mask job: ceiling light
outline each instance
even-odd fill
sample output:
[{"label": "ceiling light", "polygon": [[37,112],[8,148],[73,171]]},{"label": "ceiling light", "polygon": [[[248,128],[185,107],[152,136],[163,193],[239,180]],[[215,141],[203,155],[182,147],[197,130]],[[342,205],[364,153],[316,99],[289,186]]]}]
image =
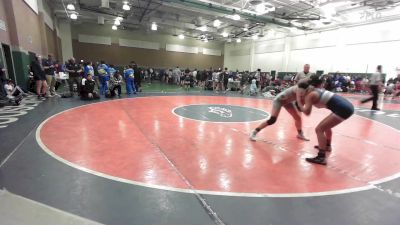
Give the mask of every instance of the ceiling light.
[{"label": "ceiling light", "polygon": [[207,26],[200,26],[202,27],[198,27],[197,29],[203,32],[206,32],[207,30]]},{"label": "ceiling light", "polygon": [[321,6],[320,5],[320,10],[324,15],[324,16],[329,18],[330,17],[334,16],[336,13],[336,8],[340,6],[346,5],[347,4],[351,4],[351,2],[349,1],[343,1],[339,2],[329,2]]},{"label": "ceiling light", "polygon": [[248,31],[248,27],[244,27],[243,29],[244,31]]},{"label": "ceiling light", "polygon": [[292,23],[290,24],[294,24],[292,25],[299,27],[303,26],[303,23],[299,22],[295,20],[290,22]]},{"label": "ceiling light", "polygon": [[178,35],[179,39],[184,39],[186,37],[182,34]]},{"label": "ceiling light", "polygon": [[269,2],[265,2],[267,3],[264,3],[264,7],[266,8],[266,13],[275,11],[276,9],[276,7],[270,3]]},{"label": "ceiling light", "polygon": [[119,26],[120,25],[120,21],[117,19],[114,21],[114,25]]},{"label": "ceiling light", "polygon": [[[322,18],[320,21],[321,25],[328,25],[328,24],[332,23],[332,19],[329,17],[327,18]],[[359,15],[358,18],[356,14],[356,17],[351,19],[351,21],[355,21],[361,17]]]},{"label": "ceiling light", "polygon": [[75,6],[72,4],[68,4],[67,7],[67,9],[72,11],[75,10]]},{"label": "ceiling light", "polygon": [[266,13],[267,11],[265,6],[262,2],[261,4],[256,5],[255,10],[257,13],[262,14]]},{"label": "ceiling light", "polygon": [[232,16],[233,21],[234,20],[240,20],[241,17],[239,16],[241,15],[235,14]]},{"label": "ceiling light", "polygon": [[256,34],[252,36],[253,41],[254,40],[257,40],[258,39],[258,35]]},{"label": "ceiling light", "polygon": [[112,30],[117,30],[117,26],[115,25],[113,25],[112,28]]},{"label": "ceiling light", "polygon": [[129,11],[130,9],[130,7],[127,2],[124,2],[124,4],[122,8],[124,10]]},{"label": "ceiling light", "polygon": [[70,16],[71,19],[76,20],[78,17],[76,13],[71,13]]},{"label": "ceiling light", "polygon": [[275,31],[272,29],[268,31],[267,35],[270,37],[274,37],[275,35]]},{"label": "ceiling light", "polygon": [[265,3],[261,3],[255,6],[255,10],[258,15],[267,14],[265,13],[271,12],[276,10],[275,6],[270,3],[266,2]]},{"label": "ceiling light", "polygon": [[151,26],[151,30],[156,31],[157,31],[157,25],[154,21]]},{"label": "ceiling light", "polygon": [[218,20],[214,20],[213,25],[215,27],[219,27],[221,25],[221,21],[217,19]]},{"label": "ceiling light", "polygon": [[237,39],[236,40],[237,43],[241,43],[241,39],[239,38]]},{"label": "ceiling light", "polygon": [[121,21],[123,20],[123,17],[119,16],[115,19]]},{"label": "ceiling light", "polygon": [[228,37],[230,35],[226,32],[223,32],[222,35],[224,37]]}]

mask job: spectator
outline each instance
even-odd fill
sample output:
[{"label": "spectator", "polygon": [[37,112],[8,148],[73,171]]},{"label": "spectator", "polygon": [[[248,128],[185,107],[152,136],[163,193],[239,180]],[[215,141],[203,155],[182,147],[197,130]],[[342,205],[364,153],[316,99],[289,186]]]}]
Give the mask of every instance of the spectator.
[{"label": "spectator", "polygon": [[258,90],[256,83],[257,82],[256,79],[253,79],[250,86],[250,95],[255,96],[253,95],[257,95],[257,88]]},{"label": "spectator", "polygon": [[171,81],[173,76],[173,72],[172,69],[169,69],[167,73],[166,79],[166,83],[169,84]]},{"label": "spectator", "polygon": [[112,76],[110,78],[110,97],[115,97],[116,93],[117,90],[118,96],[119,97],[121,97],[121,87],[123,78],[119,72],[117,72]]},{"label": "spectator", "polygon": [[213,91],[218,92],[219,76],[218,72],[215,70],[212,72],[213,89]]},{"label": "spectator", "polygon": [[100,95],[105,95],[108,89],[108,84],[107,84],[109,80],[110,73],[109,72],[109,68],[106,64],[105,61],[102,60],[100,63],[100,64],[97,69],[98,71],[100,83]]},{"label": "spectator", "polygon": [[53,60],[52,55],[49,54],[47,59],[43,59],[42,62],[42,66],[43,66],[46,77],[46,80],[48,85],[48,89],[47,93],[49,97],[58,96],[59,96],[56,92],[55,87],[56,83],[55,72],[55,66],[56,62]]},{"label": "spectator", "polygon": [[149,68],[149,79],[150,83],[151,83],[154,76],[154,72],[153,68]]},{"label": "spectator", "polygon": [[110,64],[109,69],[109,77],[111,78],[117,71],[114,67],[114,65],[112,64]]},{"label": "spectator", "polygon": [[41,57],[37,55],[36,55],[30,65],[30,70],[36,82],[36,91],[38,99],[40,99],[44,100],[46,96],[47,87],[46,76],[41,63]]},{"label": "spectator", "polygon": [[93,67],[92,62],[87,62],[83,65],[85,65],[84,68],[84,78],[88,78],[87,77],[90,73],[93,77],[93,79],[95,75]]},{"label": "spectator", "polygon": [[132,68],[134,71],[134,79],[135,77],[134,82],[136,91],[141,92],[141,83],[143,76],[143,70],[137,66],[138,65],[134,62],[136,61],[133,61],[131,62]]},{"label": "spectator", "polygon": [[192,73],[193,77],[194,78],[196,83],[197,83],[198,86],[199,84],[198,82],[202,79],[200,78],[201,76],[201,72],[197,70],[197,69],[196,67]]},{"label": "spectator", "polygon": [[225,73],[220,69],[218,71],[218,81],[217,85],[219,90],[223,91],[225,93],[224,81],[225,77]]},{"label": "spectator", "polygon": [[174,70],[173,72],[174,82],[175,83],[178,85],[180,85],[180,81],[181,71],[179,68],[179,66],[177,66]]},{"label": "spectator", "polygon": [[254,77],[256,80],[256,84],[257,88],[260,88],[261,74],[261,69],[257,69],[256,73],[255,73]]},{"label": "spectator", "polygon": [[81,99],[84,100],[92,100],[99,99],[99,95],[94,91],[95,85],[96,85],[92,75],[88,73],[88,77],[82,79],[81,88]]},{"label": "spectator", "polygon": [[4,86],[4,90],[6,91],[7,97],[11,99],[18,96],[28,96],[28,94],[23,91],[19,86],[15,86],[15,85],[11,79],[8,79],[6,84]]},{"label": "spectator", "polygon": [[332,75],[327,75],[326,81],[325,84],[325,89],[329,91],[333,91],[334,89],[334,83]]},{"label": "spectator", "polygon": [[124,72],[124,78],[125,78],[127,94],[129,95],[133,93],[133,94],[137,94],[136,91],[134,80],[135,77],[133,67],[132,65],[129,65],[127,69]]},{"label": "spectator", "polygon": [[184,88],[187,90],[189,90],[191,83],[191,79],[190,70],[188,69],[186,69],[184,75],[183,73],[182,79],[183,83],[182,83]]},{"label": "spectator", "polygon": [[208,72],[204,69],[204,70],[200,72],[199,70],[198,74],[200,75],[199,77],[199,81],[198,85],[203,89],[205,89],[205,83],[207,79]]},{"label": "spectator", "polygon": [[224,80],[223,78],[224,91],[226,91],[228,85],[229,77],[229,73],[228,68],[225,67],[223,72],[223,76]]},{"label": "spectator", "polygon": [[70,94],[70,96],[73,96],[74,90],[74,84],[78,85],[77,86],[77,90],[79,96],[80,95],[81,89],[81,79],[80,74],[82,71],[82,69],[79,64],[77,64],[74,58],[71,58],[66,66],[66,71],[68,72],[69,76],[68,83]]}]

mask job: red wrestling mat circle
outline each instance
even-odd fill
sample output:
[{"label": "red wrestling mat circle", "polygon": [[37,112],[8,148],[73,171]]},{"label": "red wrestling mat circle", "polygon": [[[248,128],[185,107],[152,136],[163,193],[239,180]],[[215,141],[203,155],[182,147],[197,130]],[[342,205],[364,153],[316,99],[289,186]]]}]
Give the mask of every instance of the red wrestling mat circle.
[{"label": "red wrestling mat circle", "polygon": [[[355,115],[334,129],[333,150],[328,159],[327,167],[307,163],[303,158],[315,155],[317,151],[312,147],[317,143],[314,128],[329,112],[325,110],[314,109],[311,117],[304,117],[304,131],[311,139],[310,143],[296,139],[296,132],[293,121],[289,114],[283,109],[276,123],[259,133],[260,140],[256,142],[249,141],[248,135],[260,122],[217,123],[188,119],[171,112],[175,109],[187,105],[213,105],[213,114],[220,112],[225,116],[234,115],[236,111],[227,112],[227,109],[219,109],[217,105],[227,105],[247,107],[269,112],[272,101],[260,99],[196,96],[164,96],[136,98],[102,102],[71,109],[52,116],[40,125],[36,134],[39,143],[44,150],[57,159],[69,165],[87,172],[115,180],[150,187],[187,192],[192,188],[202,193],[245,196],[306,196],[335,194],[368,189],[383,179],[394,178],[400,170],[399,132],[385,125]],[[207,116],[208,110],[193,112]]]}]

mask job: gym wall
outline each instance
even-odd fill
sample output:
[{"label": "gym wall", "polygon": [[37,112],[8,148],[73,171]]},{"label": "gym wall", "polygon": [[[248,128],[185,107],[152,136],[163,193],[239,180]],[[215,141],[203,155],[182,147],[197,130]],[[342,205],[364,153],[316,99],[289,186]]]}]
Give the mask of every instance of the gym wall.
[{"label": "gym wall", "polygon": [[4,24],[4,28],[0,28],[0,41],[1,43],[10,44],[10,39],[7,29],[8,31],[8,23],[6,15],[6,11],[5,7],[4,0],[0,0],[0,23]]},{"label": "gym wall", "polygon": [[[224,45],[220,42],[213,42],[205,43],[200,41],[188,39],[181,40],[170,35],[160,35],[155,32],[143,33],[131,31],[112,31],[110,25],[84,24],[72,25],[71,29],[72,37],[73,55],[78,61],[79,59],[94,61],[104,60],[108,63],[119,65],[125,65],[133,60],[137,63],[142,66],[160,68],[173,68],[177,66],[184,68],[193,68],[203,69],[211,67],[216,68],[222,67],[223,63],[223,51]],[[139,43],[143,43],[141,47]]]},{"label": "gym wall", "polygon": [[30,53],[35,53],[45,56],[49,53],[53,54],[56,58],[61,58],[62,54],[60,48],[61,42],[57,34],[57,23],[53,17],[50,9],[44,0],[39,0],[31,2],[32,4],[37,3],[37,5],[30,6],[23,0],[0,0],[0,22],[4,21],[5,29],[0,29],[0,42],[4,44],[10,45],[12,53],[12,58],[17,85],[26,85],[28,70],[27,65],[29,65],[31,61]]},{"label": "gym wall", "polygon": [[265,71],[275,70],[280,71],[301,71],[305,63],[311,64],[311,71],[323,70],[326,72],[334,72],[338,71],[342,72],[369,73],[375,72],[376,66],[382,63],[384,71],[389,77],[393,77],[397,74],[395,68],[400,66],[397,55],[397,49],[400,49],[400,30],[392,28],[400,26],[400,20],[348,27],[332,30],[308,34],[295,35],[288,37],[284,37],[282,33],[278,33],[266,40],[254,41],[247,41],[240,43],[234,43],[226,44],[225,49],[224,65],[233,69],[254,70],[260,68]]}]

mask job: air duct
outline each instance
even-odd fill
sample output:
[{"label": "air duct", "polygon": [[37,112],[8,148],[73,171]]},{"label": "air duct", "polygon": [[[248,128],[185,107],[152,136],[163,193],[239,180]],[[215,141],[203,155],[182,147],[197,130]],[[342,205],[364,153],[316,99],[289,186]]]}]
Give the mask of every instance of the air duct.
[{"label": "air duct", "polygon": [[[231,16],[235,14],[248,20],[252,22],[266,23],[270,23],[278,25],[284,27],[295,27],[290,22],[284,19],[277,18],[266,15],[262,15],[258,16],[253,12],[246,10],[236,9],[235,7],[231,7],[215,2],[211,3],[211,1],[189,0],[168,0],[168,3],[165,3],[165,5],[179,5],[188,7],[198,9],[219,13]],[[298,27],[298,29],[304,29],[304,27]]]}]

